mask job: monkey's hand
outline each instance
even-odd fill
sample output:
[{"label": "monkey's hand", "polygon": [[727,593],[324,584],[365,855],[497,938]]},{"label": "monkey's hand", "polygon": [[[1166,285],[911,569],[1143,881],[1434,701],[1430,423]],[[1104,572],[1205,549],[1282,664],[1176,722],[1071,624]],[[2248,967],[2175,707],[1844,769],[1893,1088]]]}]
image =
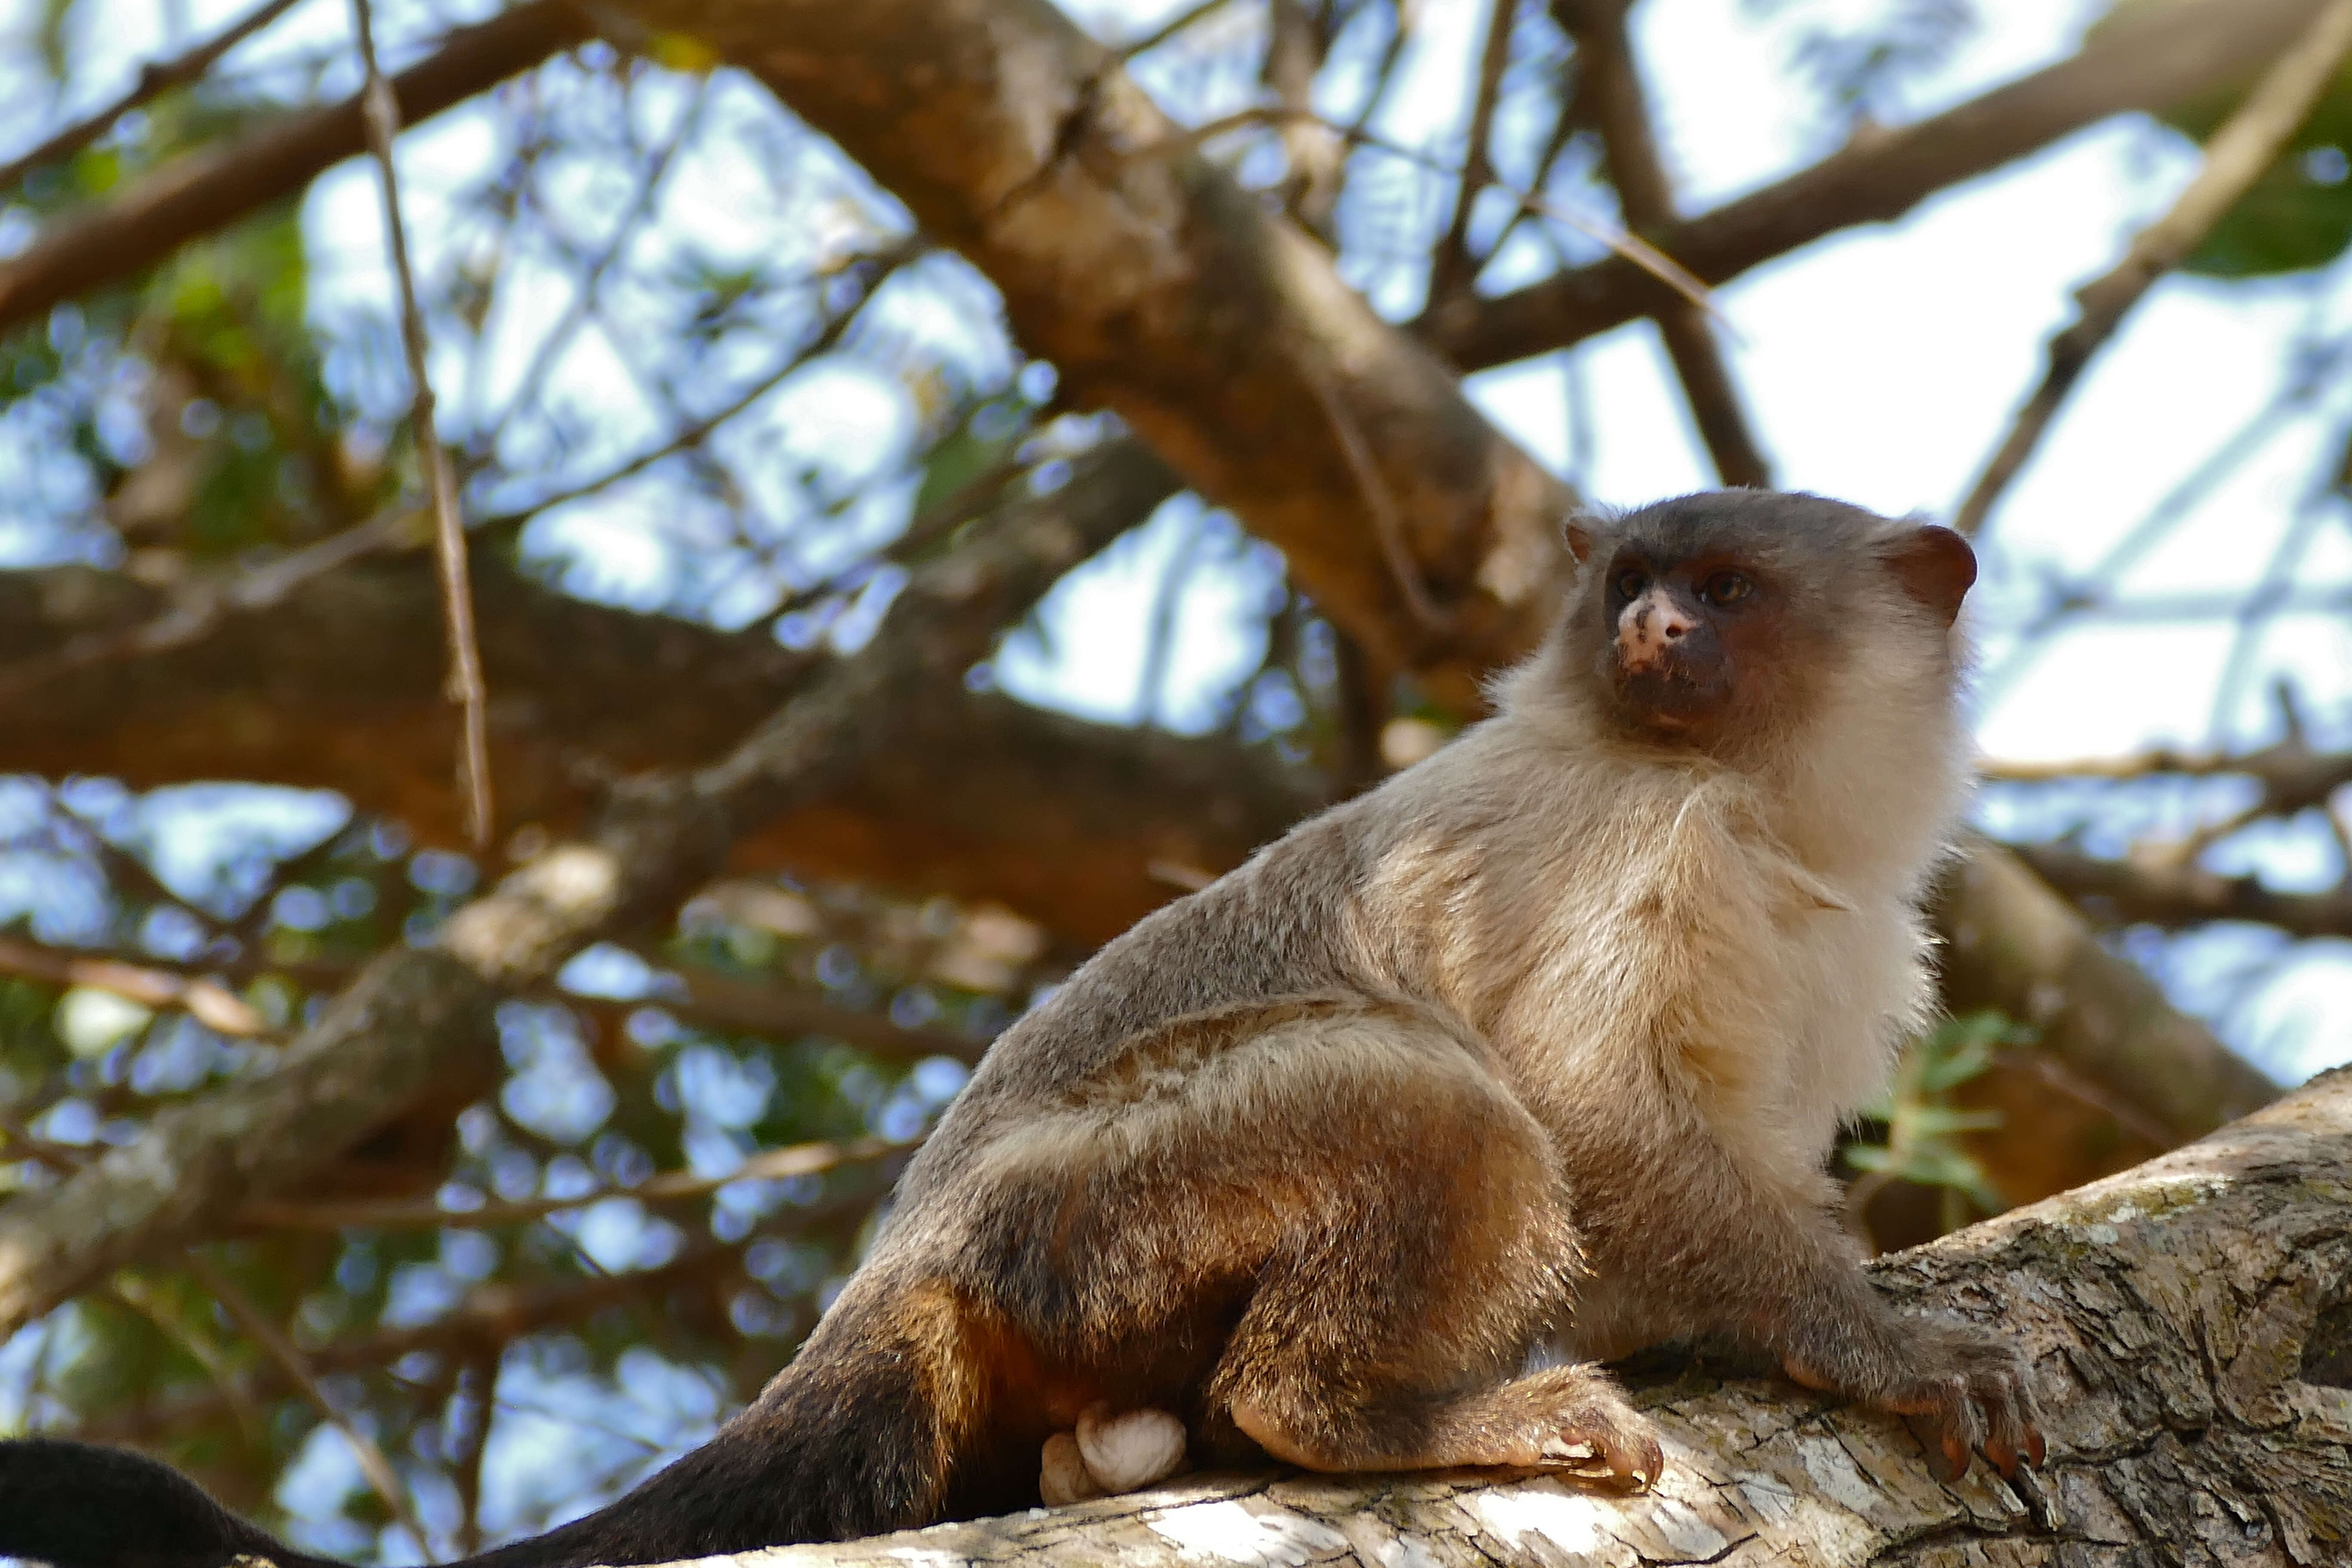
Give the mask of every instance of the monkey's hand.
[{"label": "monkey's hand", "polygon": [[1851,1345],[1839,1353],[1784,1352],[1783,1368],[1801,1384],[1853,1395],[1871,1405],[1925,1423],[1931,1460],[1940,1458],[1938,1479],[1956,1479],[1967,1470],[1972,1453],[1980,1449],[2002,1475],[2014,1479],[2021,1459],[2039,1468],[2046,1455],[2027,1361],[2013,1343],[1971,1324],[1882,1313],[1882,1333],[1869,1337],[1877,1343]]}]

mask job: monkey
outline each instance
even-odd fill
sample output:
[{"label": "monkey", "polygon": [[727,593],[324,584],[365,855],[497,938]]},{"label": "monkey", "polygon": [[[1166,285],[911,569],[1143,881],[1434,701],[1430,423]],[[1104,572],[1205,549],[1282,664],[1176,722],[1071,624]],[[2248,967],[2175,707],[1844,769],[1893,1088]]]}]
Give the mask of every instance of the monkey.
[{"label": "monkey", "polygon": [[[2005,1474],[2045,1458],[2028,1363],[2010,1342],[1969,1325],[1898,1312],[1874,1289],[1838,1220],[1828,1152],[1932,1005],[1922,900],[1968,796],[1963,605],[1977,563],[1959,534],[1815,496],[1736,489],[1568,522],[1573,579],[1538,649],[1491,685],[1491,713],[1429,758],[1293,828],[1228,875],[1140,920],[1000,1036],[902,1176],[887,1222],[795,1358],[710,1440],[594,1513],[467,1561],[477,1568],[635,1564],[879,1532],[1149,1484],[1179,1466],[1276,1462],[1327,1473],[1505,1466],[1638,1489],[1663,1469],[1653,1429],[1599,1363],[1653,1342],[1708,1338],[1760,1354],[1800,1384],[1914,1418],[1949,1474],[1980,1453]],[[47,1438],[0,1444],[0,1551],[73,1568],[218,1568],[241,1552],[312,1567],[152,1459]]]}]

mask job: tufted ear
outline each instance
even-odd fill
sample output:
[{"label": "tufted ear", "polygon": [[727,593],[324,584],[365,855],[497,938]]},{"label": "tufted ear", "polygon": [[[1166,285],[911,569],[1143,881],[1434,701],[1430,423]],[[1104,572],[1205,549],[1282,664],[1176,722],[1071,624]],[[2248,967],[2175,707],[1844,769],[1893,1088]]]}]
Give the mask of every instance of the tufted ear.
[{"label": "tufted ear", "polygon": [[1923,524],[1893,544],[1884,558],[1907,595],[1949,626],[1956,619],[1965,595],[1977,578],[1978,569],[1974,552],[1963,535],[1941,525]]},{"label": "tufted ear", "polygon": [[1583,514],[1571,513],[1563,520],[1561,528],[1563,541],[1578,565],[1585,564],[1598,538],[1593,527],[1594,519]]}]

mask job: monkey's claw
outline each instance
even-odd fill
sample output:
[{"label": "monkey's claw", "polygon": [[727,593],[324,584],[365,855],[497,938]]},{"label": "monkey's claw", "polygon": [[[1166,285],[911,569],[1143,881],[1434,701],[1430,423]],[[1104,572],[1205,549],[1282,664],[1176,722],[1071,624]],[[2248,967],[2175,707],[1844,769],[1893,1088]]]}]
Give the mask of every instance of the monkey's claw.
[{"label": "monkey's claw", "polygon": [[1648,1424],[1612,1384],[1589,1368],[1578,1366],[1538,1374],[1516,1385],[1535,1405],[1530,1467],[1565,1472],[1584,1479],[1643,1490],[1653,1485],[1663,1472],[1663,1452]]},{"label": "monkey's claw", "polygon": [[1980,1451],[2002,1476],[2013,1480],[2021,1461],[2039,1469],[2047,1458],[2028,1365],[2014,1345],[1975,1330],[1955,1326],[1940,1329],[1928,1343],[1937,1367],[1884,1402],[1885,1407],[1923,1422],[1933,1469],[1940,1481],[1956,1480],[1965,1474],[1975,1452]]}]

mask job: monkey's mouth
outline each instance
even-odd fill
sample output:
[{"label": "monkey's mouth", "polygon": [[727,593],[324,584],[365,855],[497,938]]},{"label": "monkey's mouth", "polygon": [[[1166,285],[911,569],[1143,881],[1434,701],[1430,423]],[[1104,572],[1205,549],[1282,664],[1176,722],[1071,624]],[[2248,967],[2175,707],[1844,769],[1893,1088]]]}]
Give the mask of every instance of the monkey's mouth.
[{"label": "monkey's mouth", "polygon": [[1641,668],[1619,668],[1616,683],[1618,700],[1626,718],[1645,727],[1679,735],[1703,728],[1719,715],[1730,693],[1731,682],[1721,661],[1698,661],[1671,657]]}]

